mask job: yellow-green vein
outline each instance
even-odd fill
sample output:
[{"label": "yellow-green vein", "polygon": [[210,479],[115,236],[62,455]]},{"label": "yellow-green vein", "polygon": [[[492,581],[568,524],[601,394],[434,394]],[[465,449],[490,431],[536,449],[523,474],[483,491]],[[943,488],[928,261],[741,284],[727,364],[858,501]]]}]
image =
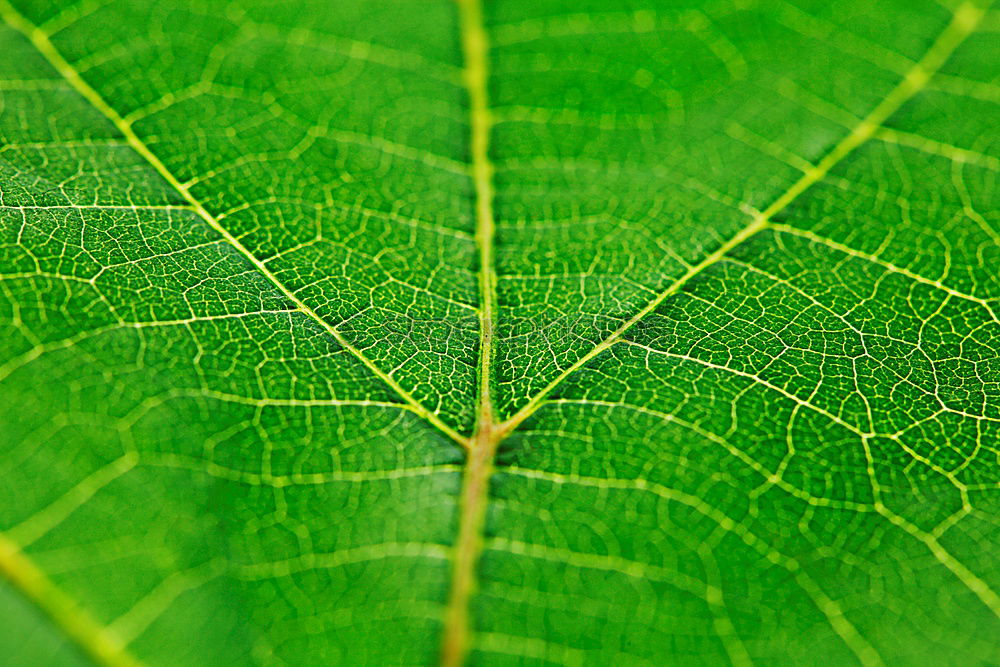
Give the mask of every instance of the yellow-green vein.
[{"label": "yellow-green vein", "polygon": [[649,302],[637,313],[606,338],[561,373],[527,402],[518,412],[500,426],[501,439],[508,435],[543,405],[547,396],[569,376],[584,366],[595,357],[622,339],[625,333],[657,308],[665,300],[682,289],[690,280],[721,260],[735,248],[759,232],[769,227],[774,216],[785,209],[805,191],[826,177],[829,171],[860,146],[876,135],[883,123],[907,101],[927,86],[931,78],[957,47],[975,28],[986,11],[972,2],[966,2],[957,8],[950,22],[920,60],[905,74],[903,78],[869,114],[865,117],[813,167],[808,170],[765,209],[754,214],[749,223],[685,273]]},{"label": "yellow-green vein", "polygon": [[495,229],[493,207],[493,169],[489,155],[491,121],[488,93],[489,65],[488,55],[489,47],[480,0],[460,0],[458,4],[460,30],[470,117],[470,152],[475,198],[476,237],[479,256],[479,300],[480,332],[476,429],[468,451],[459,506],[459,527],[453,551],[451,582],[441,649],[441,664],[447,667],[456,667],[464,662],[472,630],[469,615],[469,603],[476,586],[476,571],[483,546],[483,529],[488,505],[489,485],[500,434],[494,417],[490,380],[494,340],[495,276],[493,249]]},{"label": "yellow-green vein", "polygon": [[9,582],[19,593],[36,606],[85,654],[98,664],[113,667],[137,667],[142,664],[129,653],[121,639],[98,622],[74,600],[58,587],[21,551],[19,546],[0,532],[0,575]]},{"label": "yellow-green vein", "polygon": [[210,213],[185,184],[176,177],[135,132],[130,125],[94,88],[89,85],[53,45],[46,33],[23,17],[5,0],[0,0],[0,15],[12,28],[25,36],[53,68],[69,83],[71,87],[111,122],[124,137],[127,143],[171,186],[184,198],[199,217],[229,243],[303,313],[315,321],[345,349],[355,356],[374,374],[389,386],[407,405],[410,409],[453,440],[465,446],[467,440],[425,407],[411,394],[345,338],[337,329],[318,314],[277,278],[275,274],[238,239],[221,224],[216,216]]}]

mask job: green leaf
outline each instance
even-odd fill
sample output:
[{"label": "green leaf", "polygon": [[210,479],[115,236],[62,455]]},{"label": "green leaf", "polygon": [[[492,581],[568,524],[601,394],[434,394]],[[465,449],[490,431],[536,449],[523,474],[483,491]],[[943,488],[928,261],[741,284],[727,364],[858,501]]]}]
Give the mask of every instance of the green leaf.
[{"label": "green leaf", "polygon": [[977,0],[630,2],[542,0],[215,2],[173,0],[0,0],[0,647],[6,664],[690,664],[1000,665],[1000,217],[999,14]]}]

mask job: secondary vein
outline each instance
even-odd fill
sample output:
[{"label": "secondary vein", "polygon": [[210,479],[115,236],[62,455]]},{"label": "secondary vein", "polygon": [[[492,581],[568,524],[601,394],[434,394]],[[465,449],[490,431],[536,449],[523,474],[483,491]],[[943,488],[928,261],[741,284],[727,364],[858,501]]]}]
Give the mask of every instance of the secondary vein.
[{"label": "secondary vein", "polygon": [[47,34],[24,17],[5,0],[0,0],[0,14],[10,27],[24,35],[52,67],[69,83],[71,87],[111,122],[124,137],[127,143],[171,186],[180,194],[198,216],[229,243],[303,313],[316,322],[343,347],[393,390],[417,414],[451,439],[465,446],[469,440],[442,421],[436,414],[422,405],[418,400],[349,341],[331,324],[318,314],[277,278],[275,274],[238,239],[222,225],[217,217],[210,213],[186,185],[179,180],[135,132],[127,121],[92,87],[80,75],[52,43]]},{"label": "secondary vein", "polygon": [[74,600],[52,582],[20,549],[12,540],[0,532],[0,575],[9,582],[19,593],[36,606],[90,658],[97,664],[112,667],[138,667],[142,664],[128,652],[121,638],[99,624]]},{"label": "secondary vein", "polygon": [[906,73],[901,81],[839,142],[814,166],[808,170],[765,209],[754,215],[749,223],[655,297],[635,315],[565,370],[535,395],[513,416],[498,427],[501,439],[506,437],[543,405],[547,396],[569,376],[584,366],[592,359],[621,340],[625,333],[652,312],[666,299],[681,290],[690,280],[721,260],[734,249],[758,233],[772,226],[772,218],[785,209],[809,188],[824,179],[833,168],[877,133],[887,119],[916,94],[925,88],[930,79],[979,23],[986,10],[969,0],[957,8],[950,22],[919,61]]}]

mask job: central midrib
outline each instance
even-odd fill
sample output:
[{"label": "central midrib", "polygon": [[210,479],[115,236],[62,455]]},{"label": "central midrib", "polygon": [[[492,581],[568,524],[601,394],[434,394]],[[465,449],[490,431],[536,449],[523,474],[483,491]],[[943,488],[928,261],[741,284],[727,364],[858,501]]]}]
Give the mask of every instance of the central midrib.
[{"label": "central midrib", "polygon": [[464,80],[469,104],[470,156],[474,188],[475,236],[479,257],[479,324],[480,328],[477,401],[475,431],[467,446],[467,459],[459,502],[459,529],[453,549],[451,581],[441,648],[441,664],[447,667],[457,667],[464,663],[470,636],[469,604],[476,587],[478,561],[483,548],[483,535],[489,497],[489,484],[494,468],[495,453],[502,434],[495,419],[491,389],[491,373],[494,338],[496,295],[496,277],[493,248],[495,235],[493,169],[489,155],[492,124],[488,93],[489,69],[488,53],[489,49],[480,0],[458,0],[459,26],[464,64]]},{"label": "central midrib", "polygon": [[465,68],[465,81],[470,107],[470,143],[475,195],[476,239],[479,252],[480,330],[479,388],[475,436],[467,442],[467,459],[459,505],[459,530],[454,549],[451,588],[446,609],[441,658],[441,667],[459,667],[464,663],[473,630],[468,607],[477,585],[476,573],[484,542],[484,529],[489,499],[489,485],[499,444],[531,416],[562,381],[605,350],[620,341],[626,332],[701,272],[720,261],[735,248],[772,225],[771,220],[873,136],[890,116],[925,87],[932,76],[974,29],[986,12],[970,0],[957,7],[949,23],[920,59],[894,88],[843,138],[825,156],[737,232],[665,289],[629,320],[557,376],[505,422],[495,421],[489,382],[493,346],[496,273],[493,258],[495,223],[493,212],[493,167],[488,154],[491,120],[488,101],[489,43],[482,15],[481,0],[458,0],[459,24]]}]

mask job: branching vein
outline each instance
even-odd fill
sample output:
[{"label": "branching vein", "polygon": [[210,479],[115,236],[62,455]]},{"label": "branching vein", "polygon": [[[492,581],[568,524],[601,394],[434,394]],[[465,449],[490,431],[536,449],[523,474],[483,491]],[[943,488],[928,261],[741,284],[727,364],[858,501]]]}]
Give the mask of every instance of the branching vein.
[{"label": "branching vein", "polygon": [[723,259],[734,249],[761,231],[771,227],[773,217],[784,210],[813,185],[823,180],[831,170],[859,147],[875,136],[884,122],[906,102],[927,86],[930,79],[951,54],[974,29],[982,17],[984,10],[971,2],[966,2],[955,11],[952,20],[926,53],[906,74],[900,83],[828,153],[813,167],[808,170],[765,209],[753,215],[749,223],[701,261],[692,267],[610,335],[568,367],[533,397],[512,417],[501,425],[501,429],[506,436],[532,415],[564,380],[620,340],[632,328],[660,306],[667,298],[677,293],[692,279]]}]

